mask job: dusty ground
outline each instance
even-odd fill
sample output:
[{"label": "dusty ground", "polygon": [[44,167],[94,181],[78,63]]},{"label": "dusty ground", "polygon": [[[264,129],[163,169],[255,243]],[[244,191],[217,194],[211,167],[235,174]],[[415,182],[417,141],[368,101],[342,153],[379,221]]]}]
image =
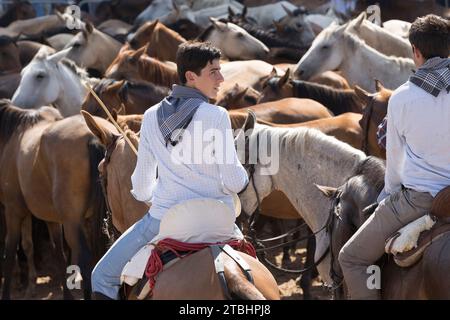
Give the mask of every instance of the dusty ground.
[{"label": "dusty ground", "polygon": [[[48,240],[38,245],[36,252],[35,260],[37,267],[38,277],[36,281],[36,293],[30,299],[41,300],[49,300],[62,299],[62,291],[59,284],[55,283],[53,274],[57,271],[53,260],[52,253],[49,249],[49,244]],[[299,284],[299,274],[291,274],[279,271],[267,266],[274,276],[279,286],[282,295],[282,299],[289,300],[296,300],[303,299],[303,294]],[[276,249],[268,254],[268,258],[279,266],[289,269],[299,269],[304,267],[303,265],[305,258],[306,250],[301,244],[295,249],[295,253],[290,253],[290,261],[286,261],[282,264],[282,249]],[[322,285],[318,277],[313,281],[312,294],[315,299],[329,299],[329,295],[326,289]],[[24,287],[20,286],[19,281],[15,281],[12,288],[11,299],[25,299],[25,292]],[[262,232],[260,236],[261,238],[273,236],[273,234],[267,226]],[[15,279],[19,279],[18,269],[16,265]],[[81,299],[81,293],[76,293],[75,296]]]}]

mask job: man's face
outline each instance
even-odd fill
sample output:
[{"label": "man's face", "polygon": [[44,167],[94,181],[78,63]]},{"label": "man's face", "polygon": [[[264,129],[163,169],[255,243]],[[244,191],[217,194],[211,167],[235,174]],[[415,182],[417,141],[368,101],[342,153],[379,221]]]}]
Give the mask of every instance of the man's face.
[{"label": "man's face", "polygon": [[195,88],[202,92],[206,96],[211,99],[215,99],[219,90],[220,85],[224,80],[224,79],[220,71],[221,69],[219,59],[216,59],[211,62],[208,62],[206,66],[201,70],[200,75],[198,75],[193,72],[187,71],[186,76],[188,81],[187,85]]}]

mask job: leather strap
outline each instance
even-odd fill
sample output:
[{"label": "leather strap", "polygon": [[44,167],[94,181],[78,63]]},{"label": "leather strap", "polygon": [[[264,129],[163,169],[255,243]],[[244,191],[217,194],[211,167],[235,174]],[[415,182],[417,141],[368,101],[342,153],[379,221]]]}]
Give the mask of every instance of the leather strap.
[{"label": "leather strap", "polygon": [[211,245],[210,248],[213,256],[214,262],[215,270],[218,276],[220,284],[221,284],[222,290],[225,297],[230,300],[232,299],[226,280],[224,273],[224,263],[223,259],[221,255],[222,250],[220,245]]},{"label": "leather strap", "polygon": [[232,247],[227,244],[226,245],[220,246],[221,250],[223,251],[231,258],[237,263],[244,273],[244,274],[249,281],[253,284],[254,284],[254,280],[251,273],[251,269],[249,265],[247,263]]}]

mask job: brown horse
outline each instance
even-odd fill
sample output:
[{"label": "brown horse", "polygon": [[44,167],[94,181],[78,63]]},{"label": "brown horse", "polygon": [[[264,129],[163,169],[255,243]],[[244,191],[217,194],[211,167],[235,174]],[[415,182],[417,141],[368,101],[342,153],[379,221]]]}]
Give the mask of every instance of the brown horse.
[{"label": "brown horse", "polygon": [[0,20],[0,27],[6,27],[14,21],[19,20],[23,20],[37,17],[36,16],[36,12],[30,2],[26,1],[15,1],[12,5],[8,6],[6,11],[1,15]]},{"label": "brown horse", "polygon": [[[384,161],[374,157],[369,157],[360,163],[353,176],[343,185],[337,188],[319,188],[323,193],[334,201],[330,213],[339,215],[340,219],[336,219],[331,231],[332,255],[334,257],[331,274],[334,275],[333,281],[337,284],[342,283],[342,272],[337,261],[339,251],[346,242],[371,214],[366,208],[375,203],[379,193],[384,186],[385,166]],[[422,258],[415,264],[407,268],[403,268],[396,265],[393,259],[386,259],[381,261],[382,268],[381,285],[383,299],[450,299],[450,279],[447,274],[450,269],[450,232],[435,240],[425,251]],[[336,296],[346,298],[345,288],[340,285]]]},{"label": "brown horse", "polygon": [[[102,218],[105,214],[104,199],[98,179],[98,164],[103,155],[104,150],[97,142],[96,138],[91,133],[80,115],[61,120],[61,116],[55,108],[43,107],[37,110],[25,110],[12,106],[8,100],[2,100],[0,104],[0,165],[2,169],[0,173],[0,201],[3,205],[7,228],[4,274],[5,279],[2,297],[7,300],[10,295],[11,274],[18,242],[24,222],[31,221],[31,215],[47,222],[55,240],[56,254],[61,272],[58,276],[64,284],[66,266],[60,234],[62,225],[64,229],[64,237],[71,250],[71,259],[70,264],[79,266],[83,277],[85,298],[90,297],[90,276],[93,264],[105,252],[106,244],[102,231]],[[33,261],[32,245],[26,250],[29,264]],[[106,127],[113,127],[107,121],[97,118]],[[63,285],[65,298],[70,296],[67,287]]]},{"label": "brown horse", "polygon": [[389,100],[392,94],[391,90],[384,88],[380,82],[376,79],[376,88],[377,92],[372,95],[355,85],[355,91],[365,103],[365,107],[363,112],[363,116],[360,123],[363,131],[362,146],[362,150],[368,155],[372,155],[386,160],[386,150],[379,145],[377,139],[376,135],[378,128],[378,126],[386,115]]},{"label": "brown horse", "polygon": [[[122,233],[148,211],[147,205],[134,199],[130,193],[131,185],[131,176],[136,163],[136,157],[124,140],[116,136],[113,131],[104,126],[87,113],[83,112],[89,127],[107,149],[105,159],[99,166],[102,176],[106,177],[106,186],[107,200],[111,209],[113,226]],[[213,267],[211,254],[207,248],[180,261],[160,274],[153,292],[152,299],[225,299]],[[238,254],[250,265],[255,282],[254,286],[248,281],[234,262],[225,257],[225,275],[229,283],[230,291],[242,299],[280,299],[279,291],[275,280],[269,271],[257,260],[245,254]],[[133,132],[128,130],[127,135],[137,149],[140,138]],[[186,269],[191,271],[190,277],[185,276]]]},{"label": "brown horse", "polygon": [[290,77],[290,70],[288,69],[283,77],[276,76],[274,70],[270,76],[264,83],[259,103],[263,102],[272,101],[288,97],[306,98],[315,100],[328,108],[336,115],[348,112],[362,113],[362,102],[353,90],[349,90],[335,89],[328,86],[312,83],[307,81],[293,80]]},{"label": "brown horse", "polygon": [[[105,104],[110,111],[117,110],[119,114],[143,114],[147,109],[160,101],[169,94],[169,88],[158,86],[148,82],[132,82],[125,80],[103,79],[92,88],[95,92]],[[81,108],[91,114],[104,118],[106,118],[106,114],[97,101],[91,94],[87,94]]]},{"label": "brown horse", "polygon": [[279,124],[283,124],[296,123],[319,119],[332,117],[332,113],[325,107],[316,101],[308,99],[291,98],[281,99],[281,100],[257,104],[246,108],[235,109],[232,111],[241,112],[247,112],[247,108],[254,111],[258,119]]},{"label": "brown horse", "polygon": [[179,82],[176,67],[164,63],[156,59],[150,57],[145,54],[147,48],[143,47],[138,50],[128,50],[127,47],[121,49],[115,60],[111,64],[105,73],[106,77],[119,80],[124,79],[136,81],[145,80],[153,83],[157,85],[165,86],[171,88],[173,84],[178,84]]},{"label": "brown horse", "polygon": [[227,109],[233,109],[246,107],[256,105],[260,95],[260,93],[251,87],[242,87],[237,83],[229,90],[221,92],[221,96],[216,99],[216,104],[223,107]]},{"label": "brown horse", "polygon": [[8,73],[1,75],[0,73],[0,99],[5,98],[10,99],[13,97],[14,93],[19,86],[21,79],[21,74],[18,72],[10,72],[12,73]]},{"label": "brown horse", "polygon": [[129,42],[132,49],[136,50],[144,46],[148,43],[149,45],[146,52],[148,56],[156,58],[161,61],[171,61],[175,62],[178,46],[187,41],[183,37],[173,30],[172,30],[157,20],[151,22],[147,22],[140,27],[139,28]]},{"label": "brown horse", "polygon": [[19,57],[19,50],[16,44],[16,39],[5,36],[0,36],[0,74],[7,72],[20,72],[22,68],[22,64]]}]

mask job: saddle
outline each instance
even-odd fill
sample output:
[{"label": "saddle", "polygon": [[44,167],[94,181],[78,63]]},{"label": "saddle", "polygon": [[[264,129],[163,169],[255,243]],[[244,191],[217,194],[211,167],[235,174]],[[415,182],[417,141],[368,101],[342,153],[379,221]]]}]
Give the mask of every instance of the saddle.
[{"label": "saddle", "polygon": [[404,227],[386,240],[385,251],[389,254],[393,254],[395,263],[402,267],[410,267],[419,261],[427,247],[433,242],[442,237],[450,231],[450,185],[439,192],[434,199],[431,207],[430,214],[416,220]]},{"label": "saddle", "polygon": [[[143,299],[149,295],[153,284],[144,274],[148,274],[148,270],[152,268],[151,259],[156,257],[151,253],[157,248],[159,257],[157,264],[162,263],[162,271],[194,251],[207,247],[211,247],[215,262],[216,271],[219,275],[222,286],[226,288],[226,282],[224,285],[223,268],[220,263],[219,254],[222,250],[240,265],[244,272],[250,268],[237,254],[233,254],[233,249],[224,243],[234,240],[234,244],[244,240],[243,235],[234,223],[237,210],[234,212],[220,200],[202,198],[185,201],[169,209],[161,221],[159,234],[149,243],[139,250],[135,255],[125,266],[121,275],[121,282],[131,286],[137,285],[138,299]],[[217,248],[213,248],[217,243],[222,244]],[[235,209],[239,209],[235,202]]]}]

